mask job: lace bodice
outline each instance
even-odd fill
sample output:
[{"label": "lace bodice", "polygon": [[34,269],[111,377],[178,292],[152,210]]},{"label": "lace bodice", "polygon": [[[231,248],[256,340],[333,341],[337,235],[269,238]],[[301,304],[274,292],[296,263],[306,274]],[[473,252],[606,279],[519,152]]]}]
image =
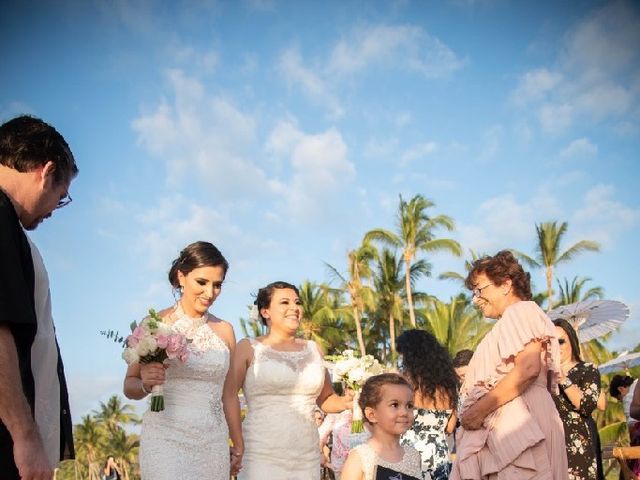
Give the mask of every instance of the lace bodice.
[{"label": "lace bodice", "polygon": [[185,361],[169,360],[163,390],[165,409],[161,412],[147,411],[143,417],[140,460],[143,479],[158,480],[181,478],[201,478],[224,480],[229,479],[229,463],[228,430],[222,407],[222,391],[228,368],[230,353],[228,347],[207,323],[207,318],[195,319],[180,315],[172,325],[173,330],[184,334],[189,340],[189,358]]},{"label": "lace bodice", "polygon": [[[353,449],[358,452],[360,457],[365,480],[375,480],[374,474],[377,465],[388,468],[405,475],[408,475],[417,479],[422,479],[423,475],[421,471],[421,462],[420,455],[417,450],[409,446],[403,446],[404,452],[403,458],[398,462],[389,462],[381,457],[370,447],[368,443],[358,445]],[[430,478],[427,473],[426,480]],[[399,477],[392,477],[401,479],[402,475]]]},{"label": "lace bodice", "polygon": [[315,343],[307,341],[301,351],[291,352],[278,351],[254,339],[250,339],[254,354],[252,362],[247,371],[243,386],[248,412],[243,424],[243,432],[245,443],[245,454],[243,458],[243,468],[238,479],[263,479],[267,478],[282,479],[295,478],[314,479],[319,478],[320,464],[318,432],[313,417],[316,400],[324,384],[325,371],[322,360]]}]

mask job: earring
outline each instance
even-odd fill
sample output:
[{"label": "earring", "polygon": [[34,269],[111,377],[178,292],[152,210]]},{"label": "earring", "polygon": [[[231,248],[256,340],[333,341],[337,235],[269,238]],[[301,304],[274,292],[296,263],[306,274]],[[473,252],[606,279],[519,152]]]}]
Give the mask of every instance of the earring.
[{"label": "earring", "polygon": [[179,288],[180,294],[181,295],[183,295],[184,291],[184,285],[180,285],[180,290]]}]

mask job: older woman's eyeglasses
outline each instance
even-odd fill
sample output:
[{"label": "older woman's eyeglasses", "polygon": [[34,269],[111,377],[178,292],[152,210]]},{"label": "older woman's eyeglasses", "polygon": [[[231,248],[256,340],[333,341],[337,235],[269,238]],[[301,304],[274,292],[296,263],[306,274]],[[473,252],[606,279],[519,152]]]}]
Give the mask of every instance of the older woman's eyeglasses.
[{"label": "older woman's eyeglasses", "polygon": [[62,208],[66,206],[70,203],[72,202],[72,198],[67,192],[63,198],[59,200],[55,208],[58,209]]},{"label": "older woman's eyeglasses", "polygon": [[482,293],[482,289],[483,290],[489,286],[493,284],[490,283],[482,287],[478,287],[473,289],[472,292],[473,297],[480,297]]}]

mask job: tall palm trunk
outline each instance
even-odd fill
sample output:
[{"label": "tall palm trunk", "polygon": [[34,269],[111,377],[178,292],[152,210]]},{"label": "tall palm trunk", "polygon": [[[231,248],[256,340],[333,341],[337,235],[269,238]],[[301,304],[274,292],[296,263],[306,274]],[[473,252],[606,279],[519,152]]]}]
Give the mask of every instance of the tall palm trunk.
[{"label": "tall palm trunk", "polygon": [[353,312],[356,329],[357,339],[361,355],[363,358],[366,354],[366,351],[364,342],[360,315],[359,310],[356,304],[354,302],[353,308]]},{"label": "tall palm trunk", "polygon": [[390,343],[391,357],[391,361],[394,362],[396,361],[396,356],[395,333],[395,322],[393,314],[389,314],[389,323]]},{"label": "tall palm trunk", "polygon": [[405,286],[409,311],[410,321],[413,328],[417,327],[415,316],[412,294],[410,277],[411,271],[411,258],[405,254]]},{"label": "tall palm trunk", "polygon": [[547,288],[548,298],[547,312],[550,312],[552,308],[553,304],[552,293],[553,271],[553,266],[547,266],[546,273]]}]

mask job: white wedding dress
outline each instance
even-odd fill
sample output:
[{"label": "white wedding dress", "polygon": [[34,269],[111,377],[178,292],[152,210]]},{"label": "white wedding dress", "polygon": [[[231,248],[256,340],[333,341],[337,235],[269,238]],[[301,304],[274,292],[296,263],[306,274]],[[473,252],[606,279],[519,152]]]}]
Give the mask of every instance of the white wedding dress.
[{"label": "white wedding dress", "polygon": [[147,411],[143,416],[139,459],[142,480],[175,480],[179,479],[228,480],[230,453],[228,441],[228,429],[222,406],[222,390],[229,364],[229,349],[206,322],[206,318],[194,319],[187,317],[178,306],[176,310],[177,319],[173,324],[173,329],[184,334],[193,341],[189,345],[190,355],[185,363],[175,360],[169,361],[163,392],[165,401],[165,409],[160,412]]},{"label": "white wedding dress", "polygon": [[303,350],[298,352],[283,352],[275,350],[253,339],[249,339],[254,349],[253,360],[247,371],[243,388],[248,410],[243,426],[245,449],[239,480],[320,480],[320,456],[318,431],[313,416],[316,400],[322,388],[325,377],[325,368],[316,344],[308,340]]}]

